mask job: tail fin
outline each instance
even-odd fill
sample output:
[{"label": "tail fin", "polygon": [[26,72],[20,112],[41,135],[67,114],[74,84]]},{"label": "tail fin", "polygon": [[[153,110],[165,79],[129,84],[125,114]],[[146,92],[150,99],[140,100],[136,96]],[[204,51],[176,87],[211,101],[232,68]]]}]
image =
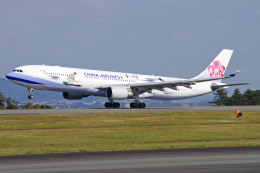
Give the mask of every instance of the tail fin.
[{"label": "tail fin", "polygon": [[[225,49],[223,49],[218,55],[211,63],[202,73],[192,79],[198,79],[211,78],[222,77],[224,74],[226,70],[231,57],[233,52],[233,50]],[[221,82],[221,80],[219,80],[215,82]]]}]

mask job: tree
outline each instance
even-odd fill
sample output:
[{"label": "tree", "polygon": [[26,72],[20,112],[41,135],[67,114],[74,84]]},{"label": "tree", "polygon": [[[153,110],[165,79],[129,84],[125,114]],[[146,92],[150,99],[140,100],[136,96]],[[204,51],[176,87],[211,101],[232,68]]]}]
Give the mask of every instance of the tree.
[{"label": "tree", "polygon": [[6,102],[7,106],[6,109],[18,109],[18,102],[15,101],[10,98],[7,98]]},{"label": "tree", "polygon": [[7,98],[7,100],[1,92],[0,93],[0,109],[20,109],[18,108],[23,109],[52,109],[52,107],[48,105],[42,104],[37,104],[39,103],[33,104],[33,102],[29,102],[28,104],[24,105],[20,105],[20,106],[18,105],[19,103],[15,101],[10,98]]},{"label": "tree", "polygon": [[2,93],[0,91],[0,109],[5,109],[5,105],[6,99]]},{"label": "tree", "polygon": [[249,89],[247,89],[244,93],[243,95],[244,99],[244,104],[247,105],[254,105],[253,101],[254,95],[254,91],[253,91]]},{"label": "tree", "polygon": [[239,89],[235,89],[232,96],[230,97],[227,96],[227,91],[223,89],[219,89],[221,90],[216,90],[218,91],[214,93],[214,99],[212,102],[208,102],[210,103],[217,106],[224,105],[228,106],[231,105],[260,105],[260,90],[253,91],[249,89],[244,92],[242,95]]},{"label": "tree", "polygon": [[253,91],[249,89],[246,91],[245,90],[244,96],[243,94],[245,101],[246,99],[246,103],[249,105],[260,105],[260,90]]},{"label": "tree", "polygon": [[231,105],[236,105],[234,106],[239,105],[244,105],[244,98],[239,89],[237,87],[234,91],[232,96],[231,97]]},{"label": "tree", "polygon": [[256,90],[255,92],[254,99],[254,105],[260,105],[260,90]]},{"label": "tree", "polygon": [[218,90],[213,94],[215,95],[213,101],[209,102],[210,103],[217,106],[221,106],[228,105],[230,104],[230,100],[228,96],[227,97],[228,93],[225,89],[220,89]]},{"label": "tree", "polygon": [[29,103],[23,106],[22,109],[52,109],[52,107],[48,105],[42,104],[37,104],[39,103],[33,104],[33,102],[29,102]]},{"label": "tree", "polygon": [[24,109],[33,109],[33,102],[30,102],[25,105],[21,107]]}]

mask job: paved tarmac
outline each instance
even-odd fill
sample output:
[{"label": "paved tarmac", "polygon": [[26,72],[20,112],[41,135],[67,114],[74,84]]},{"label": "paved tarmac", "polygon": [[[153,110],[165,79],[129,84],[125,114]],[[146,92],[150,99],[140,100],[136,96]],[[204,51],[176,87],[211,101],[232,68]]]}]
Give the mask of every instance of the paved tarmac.
[{"label": "paved tarmac", "polygon": [[150,151],[115,152],[86,153],[60,154],[39,155],[23,156],[16,156],[0,157],[0,172],[7,173],[52,173],[56,172],[61,173],[72,173],[89,172],[94,173],[98,172],[111,173],[125,173],[140,172],[144,173],[159,172],[161,173],[176,172],[184,173],[191,172],[195,173],[200,172],[234,172],[238,173],[251,172],[259,172],[260,168],[260,148],[250,149],[250,146],[246,151],[242,146],[241,148],[231,149],[221,149],[187,150],[172,150]]},{"label": "paved tarmac", "polygon": [[31,110],[0,110],[0,115],[22,115],[43,114],[86,114],[93,113],[91,114],[108,113],[142,113],[163,112],[195,112],[216,111],[234,111],[238,109],[238,110],[245,111],[260,111],[260,106],[225,106],[221,107],[205,106],[201,106],[197,107],[167,107],[155,108],[135,109],[126,108],[114,109],[107,109],[103,108],[95,109],[59,109]]}]

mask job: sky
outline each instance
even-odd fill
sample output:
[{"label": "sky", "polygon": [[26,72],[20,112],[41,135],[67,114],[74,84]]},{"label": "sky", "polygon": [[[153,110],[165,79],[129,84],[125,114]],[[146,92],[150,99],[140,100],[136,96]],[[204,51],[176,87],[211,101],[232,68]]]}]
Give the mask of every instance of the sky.
[{"label": "sky", "polygon": [[260,88],[259,72],[260,52],[260,1],[254,0],[176,0],[65,0],[0,0],[0,78],[17,66],[36,64],[56,65],[70,67],[114,71],[143,74],[150,74],[173,77],[191,78],[197,75],[206,68],[222,49],[233,49],[234,53],[227,69],[226,73],[232,73],[237,70],[242,70],[238,77],[224,81],[228,83],[248,82],[252,85],[238,87],[243,91],[248,88],[255,90]]}]

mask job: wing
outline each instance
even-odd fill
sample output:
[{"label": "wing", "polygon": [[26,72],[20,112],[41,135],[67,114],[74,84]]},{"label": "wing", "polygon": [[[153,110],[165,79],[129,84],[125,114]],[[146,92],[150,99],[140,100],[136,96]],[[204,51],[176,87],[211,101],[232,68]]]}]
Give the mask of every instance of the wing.
[{"label": "wing", "polygon": [[[224,77],[213,78],[197,79],[191,79],[177,80],[164,82],[164,81],[157,82],[141,83],[137,83],[129,85],[132,90],[135,94],[141,94],[148,91],[152,89],[155,89],[163,91],[165,87],[166,88],[170,88],[176,90],[177,90],[177,86],[183,86],[189,88],[190,88],[192,84],[203,82],[212,81],[223,79],[231,78],[236,76],[236,74],[240,72],[239,70],[234,73]],[[228,85],[222,85],[217,87],[219,88],[227,86]],[[234,84],[232,85],[236,85],[236,84]],[[245,86],[245,83],[244,84]]]},{"label": "wing", "polygon": [[[194,79],[186,79],[170,81],[165,81],[161,80],[157,82],[152,82],[153,80],[149,82],[139,83],[128,84],[120,85],[116,84],[115,86],[125,86],[131,89],[134,94],[134,95],[138,95],[144,93],[153,89],[155,89],[163,91],[165,87],[166,88],[170,88],[176,90],[177,90],[177,86],[183,86],[189,88],[193,84],[202,82],[213,81],[223,79],[231,78],[236,76],[236,74],[240,72],[239,70],[234,73],[224,77],[210,78],[198,79],[192,78]],[[98,89],[103,89],[104,90],[109,87],[111,87],[111,85],[107,86],[98,87],[100,88]],[[224,87],[228,85],[221,85],[223,86],[218,86],[218,88]]]}]

